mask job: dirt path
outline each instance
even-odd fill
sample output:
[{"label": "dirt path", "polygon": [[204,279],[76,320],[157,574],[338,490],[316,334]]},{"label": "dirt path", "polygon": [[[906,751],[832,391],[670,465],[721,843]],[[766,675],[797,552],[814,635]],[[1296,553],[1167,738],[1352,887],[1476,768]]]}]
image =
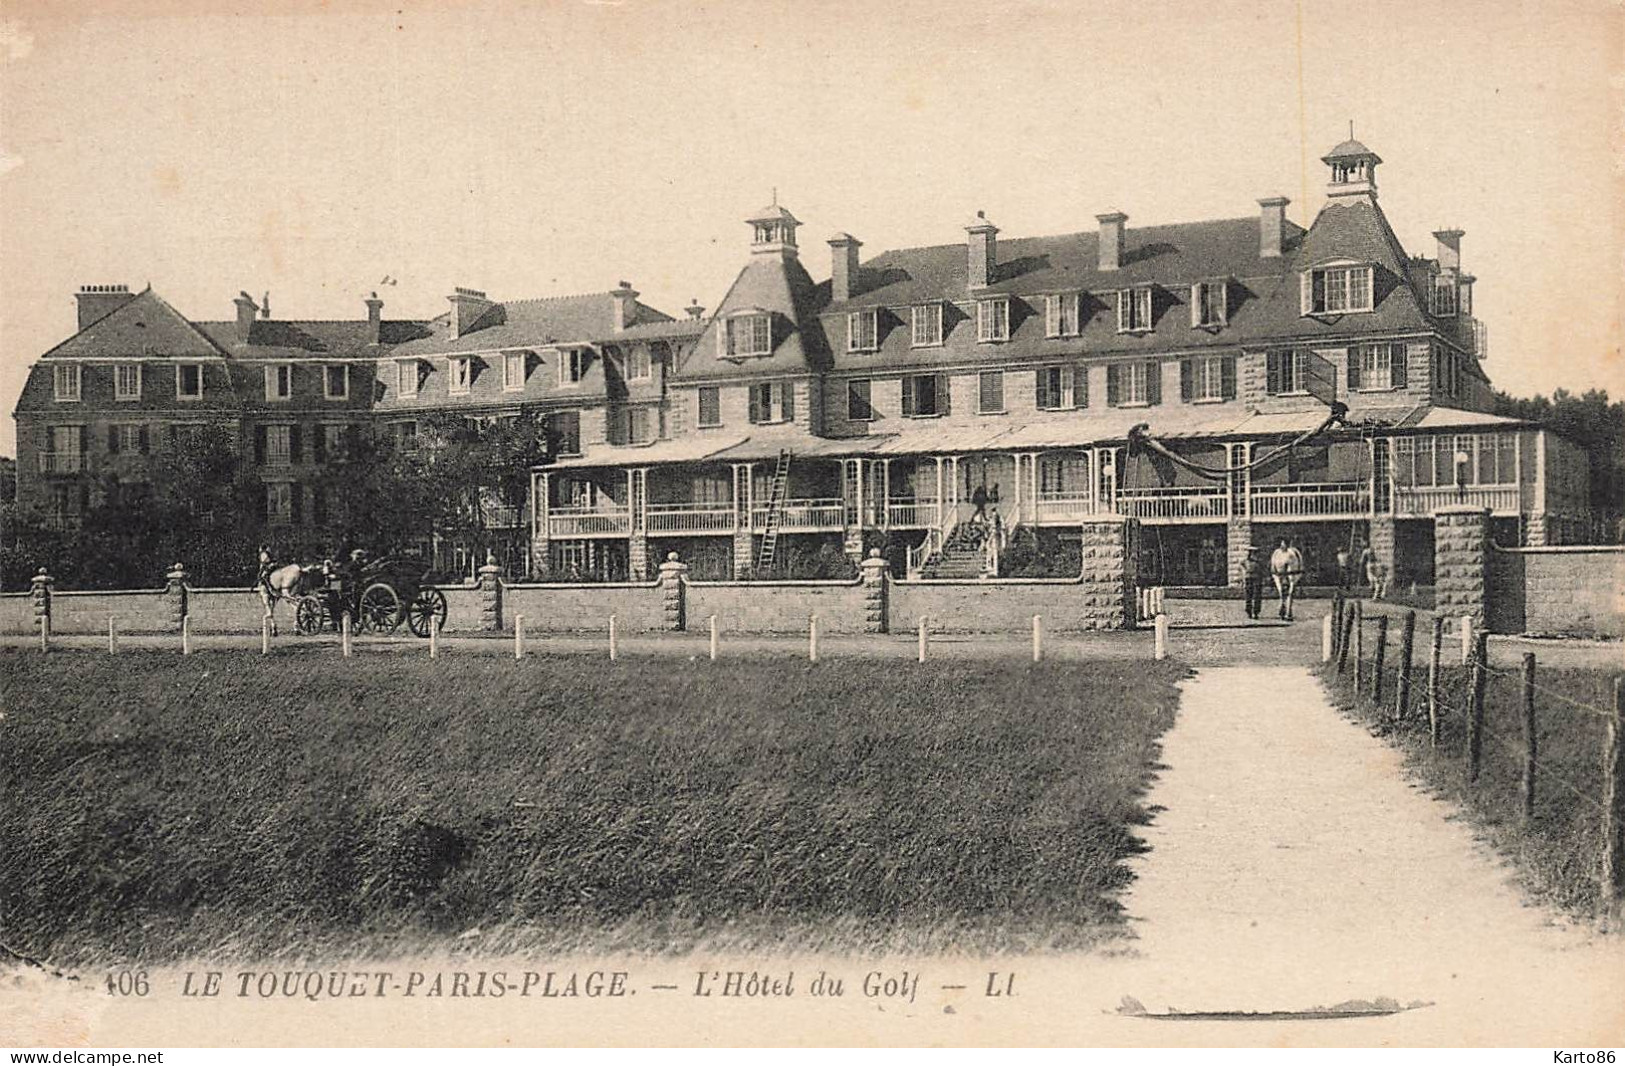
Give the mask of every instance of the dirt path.
[{"label": "dirt path", "polygon": [[[1611,1031],[1616,1044],[1625,1034],[1625,943],[1554,925],[1546,911],[1522,905],[1508,873],[1445,805],[1406,783],[1399,754],[1336,713],[1306,668],[1206,668],[1185,685],[1178,723],[1165,739],[1163,771],[1149,798],[1160,810],[1144,835],[1150,847],[1125,903],[1137,927],[1142,991],[1131,991],[1150,1009],[1299,1009],[1380,995],[1435,1006],[1388,1019],[1321,1023],[1331,1040],[1553,1044]],[[1179,1023],[1183,1039],[1199,1039],[1197,1029],[1224,1043],[1248,1037],[1199,1023]],[[1290,1025],[1280,1030],[1295,1042],[1308,1034]]]}]

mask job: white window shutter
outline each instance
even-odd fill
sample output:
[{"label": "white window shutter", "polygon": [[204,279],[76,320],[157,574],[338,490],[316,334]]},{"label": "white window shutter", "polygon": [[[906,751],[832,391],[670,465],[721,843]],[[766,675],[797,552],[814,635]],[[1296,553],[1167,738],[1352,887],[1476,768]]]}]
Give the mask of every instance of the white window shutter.
[{"label": "white window shutter", "polygon": [[[719,357],[725,357],[728,353],[727,343],[729,322],[725,319],[719,319],[716,324],[717,328],[717,353]],[[562,367],[561,369],[561,381],[562,379]]]},{"label": "white window shutter", "polygon": [[1046,335],[1052,338],[1060,336],[1061,306],[1062,296],[1050,295],[1046,297]]},{"label": "white window shutter", "polygon": [[1132,298],[1132,290],[1119,290],[1118,295],[1118,329],[1121,333],[1129,328],[1130,314],[1130,309]]},{"label": "white window shutter", "polygon": [[1306,270],[1300,274],[1300,313],[1306,315],[1310,313],[1312,309],[1312,272]]},{"label": "white window shutter", "polygon": [[1190,325],[1194,327],[1202,324],[1203,308],[1203,283],[1196,283],[1191,285],[1190,290],[1189,308],[1190,314]]}]

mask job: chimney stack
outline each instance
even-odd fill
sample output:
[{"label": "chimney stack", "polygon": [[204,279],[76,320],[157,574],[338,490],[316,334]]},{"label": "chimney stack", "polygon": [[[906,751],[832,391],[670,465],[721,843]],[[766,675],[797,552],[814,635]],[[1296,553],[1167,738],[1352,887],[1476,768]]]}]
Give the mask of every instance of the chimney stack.
[{"label": "chimney stack", "polygon": [[78,329],[82,331],[90,325],[111,313],[134,298],[129,292],[127,285],[83,285],[76,294]]},{"label": "chimney stack", "polygon": [[689,318],[696,321],[702,318],[704,314],[705,308],[697,302],[697,298],[691,298],[691,303],[684,309]]},{"label": "chimney stack", "polygon": [[1461,267],[1461,239],[1464,235],[1464,231],[1459,229],[1444,229],[1433,232],[1437,242],[1437,258],[1441,271],[1459,271]]},{"label": "chimney stack", "polygon": [[380,344],[381,330],[381,314],[383,303],[376,292],[372,292],[365,300],[368,321],[367,338],[367,344]]},{"label": "chimney stack", "polygon": [[1110,212],[1096,216],[1100,224],[1099,249],[1098,265],[1101,271],[1115,271],[1122,265],[1125,231],[1124,227],[1128,216],[1120,212]]},{"label": "chimney stack", "polygon": [[1285,209],[1290,202],[1288,198],[1281,196],[1273,196],[1257,200],[1261,208],[1260,223],[1260,240],[1259,253],[1261,258],[1272,258],[1281,256],[1283,252]]},{"label": "chimney stack", "polygon": [[611,294],[614,300],[614,319],[613,328],[617,333],[632,325],[635,317],[636,301],[639,293],[631,287],[629,282],[622,280]]},{"label": "chimney stack", "polygon": [[978,211],[974,222],[966,228],[968,235],[968,287],[973,290],[987,287],[995,278],[997,270],[997,254],[996,243],[997,227],[987,220],[984,212]]},{"label": "chimney stack", "polygon": [[238,343],[244,344],[248,342],[253,323],[259,308],[253,299],[244,291],[240,291],[239,296],[233,300],[236,307],[236,333]]},{"label": "chimney stack", "polygon": [[847,301],[855,294],[857,277],[859,273],[859,250],[863,243],[856,238],[843,232],[827,241],[832,249],[831,301],[836,303]]},{"label": "chimney stack", "polygon": [[451,305],[450,320],[450,330],[452,338],[457,338],[466,334],[471,328],[476,320],[492,306],[485,292],[463,287],[454,287],[454,293],[447,298]]},{"label": "chimney stack", "polygon": [[270,292],[266,291],[261,302],[260,311],[260,317],[267,320],[270,318],[269,293]]}]

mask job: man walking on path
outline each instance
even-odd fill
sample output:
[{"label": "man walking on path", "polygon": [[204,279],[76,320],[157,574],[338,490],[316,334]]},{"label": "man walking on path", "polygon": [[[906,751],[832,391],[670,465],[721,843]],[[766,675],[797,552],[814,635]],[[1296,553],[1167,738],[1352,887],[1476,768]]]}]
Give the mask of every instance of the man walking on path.
[{"label": "man walking on path", "polygon": [[1263,562],[1260,550],[1257,545],[1249,545],[1246,550],[1244,565],[1244,601],[1246,617],[1257,621],[1261,615],[1263,579]]},{"label": "man walking on path", "polygon": [[1293,621],[1293,604],[1296,587],[1303,574],[1303,560],[1301,551],[1283,536],[1270,558],[1270,570],[1279,598],[1278,619]]}]

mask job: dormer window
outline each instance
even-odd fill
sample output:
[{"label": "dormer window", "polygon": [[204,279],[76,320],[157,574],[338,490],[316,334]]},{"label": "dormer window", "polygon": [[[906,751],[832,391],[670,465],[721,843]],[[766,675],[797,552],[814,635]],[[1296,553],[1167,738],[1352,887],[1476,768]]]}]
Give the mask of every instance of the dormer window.
[{"label": "dormer window", "polygon": [[1458,293],[1456,279],[1452,276],[1445,275],[1435,278],[1432,290],[1432,314],[1442,317],[1452,317],[1458,313]]},{"label": "dormer window", "polygon": [[771,317],[764,312],[735,315],[723,321],[723,329],[718,338],[721,354],[727,357],[746,357],[771,355],[772,349]]},{"label": "dormer window", "polygon": [[1227,324],[1227,282],[1222,279],[1196,282],[1191,287],[1191,326],[1196,327],[1219,327]]},{"label": "dormer window", "polygon": [[270,364],[264,368],[264,377],[265,397],[267,401],[277,402],[291,400],[292,364]]},{"label": "dormer window", "polygon": [[115,399],[120,401],[139,400],[141,396],[141,363],[121,363],[115,365]]},{"label": "dormer window", "polygon": [[58,402],[78,402],[81,396],[81,367],[78,363],[58,364],[53,369],[53,397]]},{"label": "dormer window", "polygon": [[911,310],[911,343],[913,347],[937,346],[943,344],[943,309],[940,303],[914,305]]},{"label": "dormer window", "polygon": [[878,310],[865,310],[849,313],[847,317],[848,345],[848,352],[871,352],[878,349]]},{"label": "dormer window", "polygon": [[347,400],[349,396],[349,367],[345,364],[327,364],[323,368],[324,398],[331,401],[340,401]]},{"label": "dormer window", "polygon": [[1118,291],[1118,332],[1134,332],[1149,331],[1152,327],[1152,289],[1148,286]]},{"label": "dormer window", "polygon": [[1081,293],[1063,293],[1046,296],[1046,336],[1052,338],[1075,337],[1081,333]]},{"label": "dormer window", "polygon": [[588,349],[580,348],[572,348],[559,352],[558,379],[560,386],[572,386],[580,383],[585,378],[590,353]]},{"label": "dormer window", "polygon": [[396,365],[396,395],[402,399],[411,399],[417,397],[419,390],[419,361],[413,359],[397,360]]},{"label": "dormer window", "polygon": [[983,343],[1008,341],[1009,337],[1009,301],[1007,296],[977,300],[977,321],[978,341]]},{"label": "dormer window", "polygon": [[176,367],[176,389],[177,399],[186,400],[202,399],[203,393],[203,366],[197,363],[178,363]]},{"label": "dormer window", "polygon": [[508,352],[503,354],[503,387],[505,391],[521,391],[524,386],[525,378],[526,356],[524,352]]},{"label": "dormer window", "polygon": [[472,357],[453,357],[448,359],[448,392],[452,395],[467,395],[471,392],[472,372]]},{"label": "dormer window", "polygon": [[1371,311],[1373,307],[1373,268],[1366,264],[1353,265],[1337,265],[1313,269],[1304,273],[1301,280],[1302,314],[1334,314]]}]

